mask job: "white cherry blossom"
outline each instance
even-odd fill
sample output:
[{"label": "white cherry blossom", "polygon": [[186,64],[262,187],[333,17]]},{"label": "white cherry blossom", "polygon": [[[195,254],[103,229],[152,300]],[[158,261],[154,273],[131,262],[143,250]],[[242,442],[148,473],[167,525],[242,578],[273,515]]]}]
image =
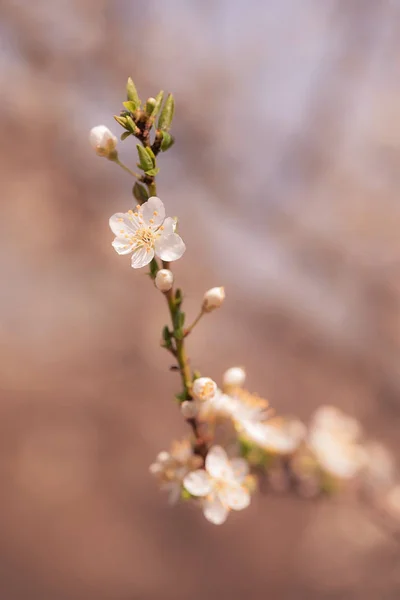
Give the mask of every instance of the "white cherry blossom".
[{"label": "white cherry blossom", "polygon": [[198,456],[194,455],[190,441],[186,439],[180,442],[176,441],[172,444],[170,452],[163,451],[159,453],[155,461],[150,467],[150,472],[157,477],[161,489],[169,493],[169,504],[175,504],[180,498],[184,478],[189,472],[198,468],[203,460]]},{"label": "white cherry blossom", "polygon": [[226,519],[230,510],[242,510],[250,504],[250,494],[248,490],[243,484],[248,472],[248,464],[244,459],[240,458],[229,460],[224,449],[219,446],[213,446],[208,453],[205,462],[205,469],[200,469],[187,474],[183,481],[184,486],[190,494],[202,498],[203,511],[207,520],[217,525],[222,524]]},{"label": "white cherry blossom", "polygon": [[295,420],[286,420],[280,419],[267,422],[262,422],[248,421],[242,423],[242,433],[248,439],[262,448],[267,451],[285,455],[293,453],[299,446],[305,437],[307,431],[305,426],[301,421]]},{"label": "white cherry blossom", "polygon": [[361,427],[357,420],[342,413],[339,409],[329,406],[324,406],[317,410],[310,428],[307,443],[323,469],[335,477],[342,479],[349,479],[355,476],[364,465],[366,454],[362,446],[357,443],[361,433]]},{"label": "white cherry blossom", "polygon": [[192,391],[193,397],[197,400],[201,402],[209,400],[216,394],[217,389],[217,385],[211,378],[207,377],[200,377],[195,380],[192,387]]},{"label": "white cherry blossom", "polygon": [[163,261],[170,262],[179,259],[185,251],[186,247],[180,236],[175,233],[176,221],[170,217],[166,218],[164,205],[158,197],[151,197],[141,206],[137,206],[135,212],[131,210],[126,213],[116,213],[109,220],[110,227],[116,237],[112,244],[117,253],[122,255],[132,253],[132,259],[131,264],[133,268],[140,268],[149,264],[155,255]]}]

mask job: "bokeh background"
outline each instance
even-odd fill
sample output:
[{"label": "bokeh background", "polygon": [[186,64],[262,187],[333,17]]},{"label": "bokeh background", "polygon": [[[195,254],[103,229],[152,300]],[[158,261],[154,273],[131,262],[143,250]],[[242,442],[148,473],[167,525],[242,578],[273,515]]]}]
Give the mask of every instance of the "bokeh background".
[{"label": "bokeh background", "polygon": [[[112,116],[120,111],[127,77],[132,75],[144,99],[162,89],[175,93],[177,107],[174,128],[176,146],[160,159],[159,194],[178,219],[188,252],[176,265],[176,275],[185,290],[187,312],[194,317],[205,289],[224,284],[228,295],[224,309],[204,320],[189,343],[193,364],[218,380],[227,366],[246,364],[249,388],[267,397],[278,412],[306,419],[321,403],[333,403],[360,418],[368,434],[382,439],[398,455],[400,415],[400,151],[400,3],[396,0],[191,0],[53,0],[2,0],[0,7],[0,165],[2,197],[0,227],[1,288],[0,433],[0,597],[5,600],[95,600],[306,599],[397,599],[400,595],[400,550],[362,511],[343,503],[317,503],[258,494],[248,511],[231,516],[223,528],[212,527],[193,506],[169,507],[147,470],[155,455],[187,430],[171,398],[179,386],[178,375],[169,371],[170,358],[157,344],[167,317],[165,305],[143,272],[132,272],[128,258],[118,257],[110,246],[109,215],[130,208],[132,180],[116,166],[95,156],[88,143],[88,130],[101,122],[120,134]],[[121,156],[133,167],[136,151],[131,137],[122,145]]]}]

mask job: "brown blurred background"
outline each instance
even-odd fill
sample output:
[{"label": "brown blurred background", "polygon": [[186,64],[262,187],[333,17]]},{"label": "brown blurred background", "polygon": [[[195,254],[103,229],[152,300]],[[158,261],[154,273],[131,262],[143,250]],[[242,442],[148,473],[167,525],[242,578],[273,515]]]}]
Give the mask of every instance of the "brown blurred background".
[{"label": "brown blurred background", "polygon": [[[246,364],[249,388],[267,396],[279,414],[294,413],[306,420],[321,403],[334,403],[360,418],[368,433],[382,439],[398,454],[400,414],[400,62],[400,3],[396,0],[252,0],[153,1],[117,0],[2,0],[0,7],[1,118],[0,124],[2,208],[1,237],[0,555],[0,600],[96,600],[305,599],[398,599],[400,595],[400,549],[355,507],[257,495],[248,511],[231,516],[224,527],[213,527],[192,506],[169,507],[147,470],[155,454],[187,431],[171,398],[180,384],[166,353],[157,344],[168,314],[143,271],[133,272],[129,260],[112,251],[108,216],[131,207],[131,179],[116,166],[95,156],[87,141],[90,127],[102,123],[120,133],[111,115],[120,112],[127,75],[132,75],[144,99],[164,89],[175,93],[177,107],[174,128],[176,146],[160,159],[159,193],[172,215],[177,215],[188,250],[176,267],[177,278],[185,290],[187,313],[194,316],[205,288],[225,284],[227,305],[199,326],[189,345],[194,366],[218,379],[225,367]],[[121,156],[133,167],[136,151],[130,137],[122,146]]]}]

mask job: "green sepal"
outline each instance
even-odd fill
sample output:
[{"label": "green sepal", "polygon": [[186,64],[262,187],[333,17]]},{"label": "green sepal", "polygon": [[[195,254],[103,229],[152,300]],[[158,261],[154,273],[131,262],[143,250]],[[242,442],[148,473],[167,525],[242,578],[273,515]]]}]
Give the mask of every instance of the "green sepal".
[{"label": "green sepal", "polygon": [[148,200],[148,193],[146,187],[137,182],[136,182],[133,187],[132,192],[134,197],[138,200],[139,204],[142,204]]},{"label": "green sepal", "polygon": [[159,269],[159,267],[156,259],[154,258],[153,258],[149,265],[150,271],[150,276],[152,279],[156,279],[155,278]]},{"label": "green sepal", "polygon": [[121,141],[123,141],[132,134],[131,133],[130,131],[126,131],[122,133],[120,137]]}]

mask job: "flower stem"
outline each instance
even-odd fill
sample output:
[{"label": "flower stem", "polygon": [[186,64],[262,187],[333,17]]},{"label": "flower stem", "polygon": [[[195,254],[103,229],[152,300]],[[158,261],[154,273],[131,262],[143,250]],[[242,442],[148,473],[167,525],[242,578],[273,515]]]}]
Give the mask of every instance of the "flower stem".
[{"label": "flower stem", "polygon": [[[191,393],[193,379],[186,351],[184,338],[187,335],[185,331],[182,337],[175,336],[175,348],[171,351],[178,363],[183,388],[182,399],[193,400]],[[196,418],[186,419],[192,429],[195,439],[194,452],[205,460],[208,450],[208,446],[206,440],[201,436],[199,424]],[[180,305],[176,303],[174,288],[172,288],[167,292],[163,294],[167,299],[173,330],[175,330],[174,325],[176,318],[177,311],[179,311]],[[151,183],[147,183],[148,190],[150,195],[156,195],[157,193],[155,180]],[[189,328],[190,331],[200,319],[202,315],[201,313]],[[162,261],[163,268],[168,269],[170,262]]]},{"label": "flower stem", "polygon": [[189,327],[185,329],[184,333],[184,337],[187,337],[192,331],[197,324],[205,313],[204,312],[202,309],[195,319]]},{"label": "flower stem", "polygon": [[142,176],[139,174],[134,172],[121,162],[118,157],[111,160],[120,166],[123,170],[127,172],[134,177],[139,179]]}]

